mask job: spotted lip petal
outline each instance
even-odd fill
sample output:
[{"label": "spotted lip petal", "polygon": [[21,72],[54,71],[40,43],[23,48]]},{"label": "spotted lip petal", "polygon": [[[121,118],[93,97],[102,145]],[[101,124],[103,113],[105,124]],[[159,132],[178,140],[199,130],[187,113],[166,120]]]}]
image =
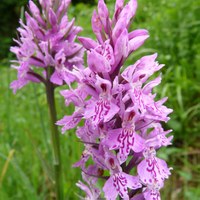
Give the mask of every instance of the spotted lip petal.
[{"label": "spotted lip petal", "polygon": [[137,170],[141,181],[146,185],[152,185],[152,184],[155,180],[161,185],[163,184],[164,180],[168,178],[171,173],[170,172],[170,168],[168,168],[166,162],[156,157],[152,154],[155,154],[155,150],[145,150],[146,152],[144,153],[149,155],[142,161],[140,163],[137,167]]},{"label": "spotted lip petal", "polygon": [[125,162],[131,150],[132,150],[135,152],[142,152],[144,148],[144,140],[136,133],[130,130],[122,129],[115,129],[113,130],[108,132],[107,138],[104,139],[103,144],[104,144],[108,146],[110,150],[117,150],[119,149],[118,157],[121,163]]},{"label": "spotted lip petal", "polygon": [[148,190],[148,189],[143,193],[144,195],[145,200],[161,200],[160,193],[158,190]]},{"label": "spotted lip petal", "polygon": [[119,111],[119,107],[114,103],[114,100],[112,96],[112,90],[110,81],[103,79],[98,76],[96,76],[96,81],[95,86],[96,88],[96,92],[99,93],[99,97],[98,99],[91,102],[86,106],[86,109],[84,115],[85,118],[88,119],[92,117],[93,124],[96,126],[101,122],[107,122],[113,118],[115,114]]},{"label": "spotted lip petal", "polygon": [[103,188],[103,190],[105,194],[105,198],[109,200],[112,199],[116,199],[117,195],[124,199],[129,199],[128,192],[128,188],[134,189],[134,190],[142,187],[142,186],[139,181],[139,178],[137,177],[132,176],[122,172],[118,173],[116,173],[111,176],[106,182]]}]

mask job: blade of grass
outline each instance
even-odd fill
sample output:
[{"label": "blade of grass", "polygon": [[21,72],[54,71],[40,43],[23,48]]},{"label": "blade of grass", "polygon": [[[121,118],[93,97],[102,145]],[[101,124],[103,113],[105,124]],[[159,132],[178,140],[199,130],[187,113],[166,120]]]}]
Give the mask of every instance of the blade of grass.
[{"label": "blade of grass", "polygon": [[44,171],[47,175],[47,176],[52,183],[54,180],[53,170],[51,168],[47,162],[43,157],[42,154],[37,146],[36,142],[33,138],[29,132],[26,132],[29,139],[30,140],[34,150],[36,153],[40,161],[41,161],[42,167]]},{"label": "blade of grass", "polygon": [[[27,190],[33,199],[38,199],[38,196],[35,190],[28,177],[24,172],[21,167],[20,167],[15,159],[11,159],[13,160],[10,160],[10,163],[13,168],[14,168],[16,176],[17,175],[19,175],[22,180],[20,183],[23,184],[24,187],[28,189]],[[7,160],[7,158],[4,154],[0,153],[0,157],[5,160]],[[19,179],[18,181],[20,181]]]},{"label": "blade of grass", "polygon": [[0,188],[1,188],[3,181],[4,178],[8,169],[9,164],[14,154],[15,150],[13,149],[11,150],[10,151],[7,158],[2,170],[0,178]]}]

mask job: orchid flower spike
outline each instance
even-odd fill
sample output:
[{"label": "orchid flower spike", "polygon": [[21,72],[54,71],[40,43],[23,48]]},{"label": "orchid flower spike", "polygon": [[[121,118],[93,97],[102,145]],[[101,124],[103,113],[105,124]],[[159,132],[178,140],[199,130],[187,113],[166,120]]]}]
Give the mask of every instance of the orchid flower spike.
[{"label": "orchid flower spike", "polygon": [[[82,171],[83,179],[85,183],[79,181],[77,186],[87,193],[85,198],[91,200],[105,198],[108,200],[114,200],[121,196],[122,199],[143,200],[160,200],[160,194],[159,190],[164,187],[164,183],[171,173],[165,161],[157,157],[157,151],[164,146],[170,145],[174,136],[167,136],[172,130],[166,131],[162,128],[162,124],[167,122],[170,118],[167,116],[173,111],[164,105],[167,99],[156,100],[156,94],[153,94],[153,88],[161,83],[161,75],[154,79],[149,79],[152,75],[161,69],[165,65],[159,64],[156,60],[157,54],[145,56],[140,59],[128,67],[124,67],[124,63],[128,59],[129,55],[136,51],[145,41],[149,36],[147,31],[143,29],[134,30],[129,32],[129,28],[134,17],[137,7],[137,0],[130,0],[125,6],[123,0],[116,0],[114,15],[110,18],[109,10],[103,0],[99,0],[97,10],[93,12],[92,21],[92,27],[93,31],[96,36],[96,40],[86,37],[80,37],[78,38],[87,51],[87,66],[83,69],[73,68],[72,73],[78,83],[76,88],[60,92],[65,98],[66,104],[73,103],[75,106],[75,112],[70,116],[66,116],[57,122],[58,125],[63,126],[63,133],[67,130],[77,127],[76,135],[84,143],[84,150],[80,159],[73,167],[80,167]],[[103,187],[99,189],[98,179],[105,181]]]},{"label": "orchid flower spike", "polygon": [[17,43],[17,46],[11,47],[10,51],[16,54],[17,60],[13,61],[12,67],[18,71],[17,80],[13,81],[10,86],[13,90],[15,92],[30,82],[41,82],[46,83],[47,80],[51,81],[54,85],[61,85],[65,83],[70,83],[74,79],[70,75],[70,71],[74,65],[79,68],[83,68],[83,56],[84,50],[81,45],[75,42],[77,35],[83,28],[74,25],[75,20],[73,19],[70,21],[66,15],[70,0],[39,0],[39,7],[31,0],[29,2],[29,11],[25,13],[25,23],[20,19],[20,26],[18,29],[19,36],[17,40],[13,40]]}]

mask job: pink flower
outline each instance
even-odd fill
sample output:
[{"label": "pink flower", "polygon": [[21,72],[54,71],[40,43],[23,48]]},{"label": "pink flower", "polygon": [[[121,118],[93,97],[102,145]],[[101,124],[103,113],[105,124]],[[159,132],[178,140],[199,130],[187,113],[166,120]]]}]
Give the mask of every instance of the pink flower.
[{"label": "pink flower", "polygon": [[[41,0],[39,1],[42,8],[42,12],[31,0],[29,2],[29,13],[25,12],[25,23],[20,20],[21,27],[17,29],[20,35],[18,40],[14,40],[18,45],[14,47],[11,47],[11,51],[17,56],[17,61],[14,61],[18,74],[17,80],[11,83],[11,87],[15,92],[30,82],[41,82],[45,83],[49,78],[54,85],[61,85],[65,82],[68,84],[74,80],[71,77],[69,72],[75,64],[77,67],[82,68],[83,64],[83,47],[74,41],[77,35],[81,30],[81,28],[74,26],[74,19],[70,22],[65,14],[67,10],[70,0],[57,0],[54,5],[52,0],[45,1]],[[26,69],[22,66],[26,65]]]},{"label": "pink flower", "polygon": [[145,140],[138,134],[136,132],[134,124],[135,124],[135,120],[134,115],[135,117],[135,112],[132,110],[125,112],[124,117],[122,124],[122,128],[110,130],[108,133],[106,138],[104,144],[108,146],[110,150],[116,149],[115,150],[119,149],[118,157],[121,163],[125,162],[132,149],[135,152],[141,152],[144,148],[144,142]]},{"label": "pink flower", "polygon": [[[101,179],[105,182],[103,188],[104,196],[107,200],[114,200],[119,196],[124,199],[140,200],[144,199],[160,200],[160,195],[159,191],[164,185],[164,181],[170,176],[170,170],[165,161],[156,157],[156,151],[164,146],[171,145],[172,136],[167,136],[172,130],[166,131],[162,128],[162,123],[169,120],[168,115],[173,111],[162,104],[168,99],[155,100],[156,94],[153,94],[153,88],[160,84],[161,80],[161,75],[153,80],[149,79],[153,74],[161,69],[165,65],[160,65],[156,60],[157,54],[142,57],[132,65],[125,68],[124,64],[130,54],[137,50],[145,41],[149,36],[147,31],[143,29],[139,29],[129,32],[131,21],[135,14],[137,7],[137,0],[130,0],[124,7],[124,1],[120,0],[116,1],[113,18],[109,17],[109,11],[104,0],[99,0],[97,10],[93,12],[92,21],[92,27],[93,31],[96,36],[96,40],[85,37],[79,37],[79,40],[87,51],[87,67],[84,69],[74,67],[70,73],[73,79],[77,81],[77,87],[73,90],[70,86],[70,91],[63,91],[62,94],[64,96],[66,104],[73,103],[75,106],[75,112],[70,116],[66,116],[57,123],[63,126],[63,131],[75,126],[79,125],[76,132],[77,137],[82,141],[85,147],[80,160],[74,166],[79,167],[91,178]],[[87,193],[86,198],[94,198],[91,189],[79,182],[78,186]],[[96,174],[87,171],[88,167],[94,165],[106,173]],[[92,183],[97,187],[99,182]],[[100,193],[99,198],[103,197]],[[83,123],[78,124],[82,120]]]},{"label": "pink flower", "polygon": [[96,78],[96,82],[95,87],[96,85],[96,90],[99,94],[99,98],[97,100],[93,99],[87,106],[85,111],[84,116],[87,119],[92,118],[93,123],[95,126],[101,122],[101,121],[106,122],[112,119],[114,116],[119,110],[118,106],[115,103],[113,98],[112,100],[112,96],[111,83],[108,81],[103,79],[98,76]]},{"label": "pink flower", "polygon": [[160,159],[155,156],[156,152],[154,148],[145,149],[145,150],[143,153],[143,154],[145,158],[143,161],[141,161],[137,168],[140,179],[144,185],[151,185],[154,181],[155,179],[158,183],[162,184],[164,181],[164,179],[167,179],[171,173],[170,174],[170,169],[168,168],[166,163],[165,161]]}]

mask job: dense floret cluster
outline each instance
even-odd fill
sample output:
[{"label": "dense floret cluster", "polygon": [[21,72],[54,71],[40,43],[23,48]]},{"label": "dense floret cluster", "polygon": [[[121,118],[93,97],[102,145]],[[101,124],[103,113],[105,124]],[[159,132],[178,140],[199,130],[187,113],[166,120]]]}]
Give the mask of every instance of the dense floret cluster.
[{"label": "dense floret cluster", "polygon": [[128,30],[137,8],[137,0],[130,0],[125,6],[123,0],[116,0],[115,9],[113,19],[109,18],[109,12],[104,0],[99,0],[97,12],[95,10],[92,17],[92,29],[96,36],[97,40],[92,40],[91,38],[79,37],[80,41],[87,51],[87,67],[83,69],[74,68],[71,74],[78,83],[77,89],[71,88],[61,92],[65,99],[66,105],[73,103],[75,106],[75,112],[70,116],[66,116],[56,123],[63,126],[62,133],[77,126],[82,119],[85,125],[77,127],[76,135],[84,144],[85,147],[80,160],[73,166],[81,168],[84,182],[79,181],[76,185],[86,192],[86,199],[98,199],[101,195],[101,191],[98,187],[98,179],[106,180],[103,187],[105,199],[112,200],[116,199],[118,195],[124,199],[140,200],[144,199],[149,200],[160,200],[160,195],[159,190],[163,187],[165,179],[169,178],[170,170],[165,161],[156,157],[156,151],[164,146],[170,145],[173,136],[166,137],[172,130],[166,131],[162,128],[162,123],[169,120],[168,114],[172,112],[172,110],[163,105],[167,99],[155,100],[156,94],[152,94],[152,89],[161,82],[161,75],[153,80],[148,80],[152,75],[161,69],[165,65],[160,65],[156,60],[157,54],[142,57],[135,63],[125,68],[123,65],[131,53],[140,47],[149,36],[146,30],[140,29],[129,32]]},{"label": "dense floret cluster", "polygon": [[29,3],[29,12],[25,12],[25,24],[21,19],[20,22],[21,27],[18,28],[19,36],[18,40],[15,40],[18,46],[11,47],[11,51],[17,55],[17,61],[14,61],[13,67],[17,69],[18,73],[18,78],[10,84],[14,92],[30,82],[45,82],[49,80],[56,85],[61,85],[65,82],[68,82],[69,76],[69,72],[74,65],[81,68],[83,65],[83,50],[81,45],[75,42],[76,35],[81,31],[81,27],[74,26],[74,18],[70,22],[66,14],[70,1],[71,0],[39,0],[39,7],[30,0]]}]

